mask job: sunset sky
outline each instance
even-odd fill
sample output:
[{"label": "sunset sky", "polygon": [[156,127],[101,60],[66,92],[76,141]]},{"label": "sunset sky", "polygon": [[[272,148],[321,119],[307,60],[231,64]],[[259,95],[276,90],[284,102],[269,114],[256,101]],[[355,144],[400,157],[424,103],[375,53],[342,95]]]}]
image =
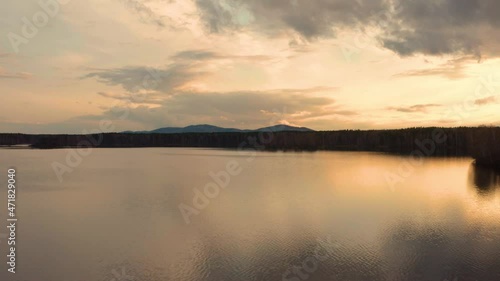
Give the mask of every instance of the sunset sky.
[{"label": "sunset sky", "polygon": [[99,130],[102,120],[112,122],[114,131],[155,129],[161,127],[203,124],[250,129],[281,123],[308,127],[316,130],[397,128],[420,126],[500,125],[500,0],[175,0],[40,0],[2,1],[0,14],[0,132],[43,133],[77,133]]}]

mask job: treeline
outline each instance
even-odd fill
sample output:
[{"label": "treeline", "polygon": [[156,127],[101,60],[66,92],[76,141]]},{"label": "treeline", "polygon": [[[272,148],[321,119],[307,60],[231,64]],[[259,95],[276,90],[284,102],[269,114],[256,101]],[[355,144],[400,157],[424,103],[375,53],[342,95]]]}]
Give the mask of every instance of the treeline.
[{"label": "treeline", "polygon": [[35,148],[92,147],[198,147],[243,149],[313,151],[318,150],[367,151],[387,152],[429,157],[434,156],[470,156],[475,158],[479,164],[492,165],[500,165],[500,127],[478,127],[440,128],[432,127],[430,128],[414,128],[395,130],[351,130],[307,132],[280,132],[222,133],[149,134],[110,133],[89,135],[36,135],[14,134],[0,134],[0,145],[13,145],[28,144]]}]

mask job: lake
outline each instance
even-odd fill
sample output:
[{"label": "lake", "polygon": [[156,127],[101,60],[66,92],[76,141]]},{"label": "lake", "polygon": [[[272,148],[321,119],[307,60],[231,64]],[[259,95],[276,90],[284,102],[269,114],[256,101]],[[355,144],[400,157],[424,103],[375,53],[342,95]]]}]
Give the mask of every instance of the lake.
[{"label": "lake", "polygon": [[500,177],[497,172],[474,166],[469,158],[429,158],[420,162],[405,157],[365,152],[245,152],[229,150],[171,148],[132,148],[128,149],[94,149],[89,151],[63,150],[0,149],[0,217],[2,225],[7,225],[7,169],[16,168],[17,198],[16,275],[7,272],[7,243],[5,226],[0,229],[0,280],[40,281],[219,280],[340,280],[344,281],[409,280],[461,281],[466,280],[500,280]]}]

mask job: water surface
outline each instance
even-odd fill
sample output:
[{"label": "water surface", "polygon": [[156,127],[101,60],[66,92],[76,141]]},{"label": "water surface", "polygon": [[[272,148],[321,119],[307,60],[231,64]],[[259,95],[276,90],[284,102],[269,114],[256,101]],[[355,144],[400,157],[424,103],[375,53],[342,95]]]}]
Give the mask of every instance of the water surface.
[{"label": "water surface", "polygon": [[[343,280],[440,280],[500,280],[500,178],[497,172],[475,167],[469,158],[444,159],[434,158],[406,167],[407,158],[373,153],[329,152],[302,153],[264,152],[255,153],[224,150],[172,148],[135,148],[131,149],[95,149],[78,161],[68,156],[75,152],[69,149],[52,150],[0,149],[0,200],[2,225],[6,220],[6,170],[11,167],[17,168],[18,190],[18,263],[15,278],[6,272],[6,240],[0,236],[0,280],[52,281],[189,280]],[[229,185],[208,197],[208,206],[196,210],[187,223],[179,208],[180,204],[194,208],[195,191],[215,182],[209,174],[227,170],[228,162],[240,173],[230,176]],[[66,157],[74,167],[59,180],[51,166],[56,162],[66,165]],[[398,175],[395,186],[387,181]]]}]

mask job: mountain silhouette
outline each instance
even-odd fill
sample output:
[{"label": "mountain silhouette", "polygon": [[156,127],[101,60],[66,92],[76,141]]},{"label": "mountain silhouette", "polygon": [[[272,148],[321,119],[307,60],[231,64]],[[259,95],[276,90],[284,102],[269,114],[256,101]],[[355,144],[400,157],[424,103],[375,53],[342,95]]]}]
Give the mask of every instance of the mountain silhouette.
[{"label": "mountain silhouette", "polygon": [[302,127],[296,127],[282,124],[273,126],[260,128],[255,130],[247,130],[232,128],[226,128],[205,124],[199,125],[193,125],[185,127],[169,127],[161,128],[150,131],[134,131],[136,132],[128,131],[123,133],[151,133],[166,134],[189,133],[225,133],[248,132],[259,132],[263,131],[282,132],[288,131],[293,132],[313,132],[314,130],[308,128]]}]

